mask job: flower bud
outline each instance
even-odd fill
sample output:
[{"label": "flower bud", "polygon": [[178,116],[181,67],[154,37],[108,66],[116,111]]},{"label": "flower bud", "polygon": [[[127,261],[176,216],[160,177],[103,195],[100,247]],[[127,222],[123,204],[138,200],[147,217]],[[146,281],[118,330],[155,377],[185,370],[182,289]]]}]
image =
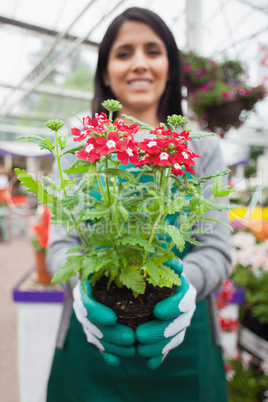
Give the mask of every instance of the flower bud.
[{"label": "flower bud", "polygon": [[167,119],[167,123],[171,126],[172,126],[175,131],[178,127],[182,126],[188,123],[188,120],[180,115],[175,115],[175,114],[171,116],[168,116]]},{"label": "flower bud", "polygon": [[65,123],[64,122],[60,120],[54,119],[55,120],[50,120],[45,123],[47,127],[53,131],[57,131],[61,128],[62,128]]},{"label": "flower bud", "polygon": [[111,112],[114,112],[119,110],[122,109],[122,106],[120,102],[116,100],[110,99],[108,99],[102,103],[102,106],[106,109]]}]

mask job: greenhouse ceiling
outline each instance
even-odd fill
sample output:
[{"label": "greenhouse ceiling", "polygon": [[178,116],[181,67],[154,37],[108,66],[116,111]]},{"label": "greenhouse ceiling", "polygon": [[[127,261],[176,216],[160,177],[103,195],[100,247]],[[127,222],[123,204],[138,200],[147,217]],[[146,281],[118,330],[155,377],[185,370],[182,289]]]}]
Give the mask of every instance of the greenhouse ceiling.
[{"label": "greenhouse ceiling", "polygon": [[93,79],[96,62],[98,45],[108,25],[115,16],[130,6],[139,6],[148,8],[158,13],[166,22],[174,34],[179,48],[183,50],[194,50],[203,55],[219,60],[226,58],[239,59],[248,72],[248,79],[251,85],[259,85],[261,80],[259,70],[261,46],[268,45],[268,0],[179,0],[175,2],[171,0],[139,0],[75,0],[9,0],[0,4],[0,50],[2,57],[0,68],[0,140],[15,140],[18,135],[29,132],[44,133],[44,122],[52,118],[67,119],[89,109],[93,88]]}]

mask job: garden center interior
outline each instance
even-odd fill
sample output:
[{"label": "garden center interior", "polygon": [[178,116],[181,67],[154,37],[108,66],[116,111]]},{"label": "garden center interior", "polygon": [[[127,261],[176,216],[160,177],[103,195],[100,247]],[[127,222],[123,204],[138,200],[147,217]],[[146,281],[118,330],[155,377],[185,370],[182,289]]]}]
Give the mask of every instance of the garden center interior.
[{"label": "garden center interior", "polygon": [[[225,162],[230,170],[229,183],[237,192],[231,197],[230,218],[233,228],[233,276],[218,295],[219,317],[222,330],[222,342],[226,360],[226,374],[230,391],[230,401],[263,401],[268,399],[268,197],[268,0],[160,0],[39,0],[10,0],[0,2],[0,52],[2,56],[0,67],[0,268],[1,275],[0,348],[0,400],[7,402],[45,402],[45,391],[64,294],[60,285],[55,286],[38,280],[33,244],[34,226],[42,221],[44,211],[36,199],[19,184],[13,168],[23,169],[39,178],[51,175],[53,159],[47,149],[40,150],[36,144],[20,141],[19,137],[25,135],[39,135],[49,139],[51,134],[45,124],[46,120],[57,119],[65,121],[64,129],[67,135],[83,116],[90,115],[94,74],[99,43],[106,29],[113,18],[128,7],[135,6],[148,8],[160,15],[174,34],[184,64],[183,111],[189,121],[187,128],[194,131],[213,132],[219,141]],[[247,307],[252,305],[257,325],[248,328],[241,317]],[[48,292],[53,299],[46,300]],[[251,394],[251,399],[242,399]]]}]

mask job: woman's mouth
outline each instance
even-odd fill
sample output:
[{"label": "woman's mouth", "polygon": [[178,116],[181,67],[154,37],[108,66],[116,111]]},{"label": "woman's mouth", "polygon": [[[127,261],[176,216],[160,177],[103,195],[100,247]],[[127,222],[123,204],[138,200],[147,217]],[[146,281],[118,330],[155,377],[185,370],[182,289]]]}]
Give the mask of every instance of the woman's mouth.
[{"label": "woman's mouth", "polygon": [[132,88],[139,89],[144,89],[148,87],[151,83],[151,80],[144,80],[141,79],[137,80],[132,80],[127,82],[131,85]]}]

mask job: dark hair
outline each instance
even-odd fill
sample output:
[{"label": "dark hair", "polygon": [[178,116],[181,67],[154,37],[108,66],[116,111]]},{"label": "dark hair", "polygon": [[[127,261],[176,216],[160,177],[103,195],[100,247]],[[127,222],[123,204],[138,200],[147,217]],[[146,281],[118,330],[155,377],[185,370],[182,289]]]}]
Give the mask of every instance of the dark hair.
[{"label": "dark hair", "polygon": [[175,114],[182,114],[181,101],[182,69],[182,64],[180,54],[173,35],[163,20],[155,13],[147,9],[137,7],[133,7],[126,10],[114,19],[108,28],[99,47],[99,53],[97,67],[95,75],[95,92],[92,103],[92,110],[93,114],[103,112],[107,112],[101,105],[104,100],[109,99],[116,99],[109,87],[105,86],[103,76],[106,71],[107,67],[110,50],[115,40],[119,30],[123,23],[127,21],[137,21],[145,24],[151,27],[155,32],[163,41],[166,46],[169,64],[169,75],[170,79],[167,83],[166,88],[160,100],[158,111],[158,117],[162,122],[168,115]]}]

